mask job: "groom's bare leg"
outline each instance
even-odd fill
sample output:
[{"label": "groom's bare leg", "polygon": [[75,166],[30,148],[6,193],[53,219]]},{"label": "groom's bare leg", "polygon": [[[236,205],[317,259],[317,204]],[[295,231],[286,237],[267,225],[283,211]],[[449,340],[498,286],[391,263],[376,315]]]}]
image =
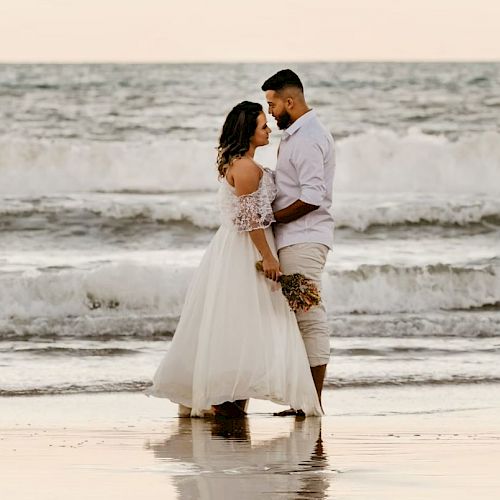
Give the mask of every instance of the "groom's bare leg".
[{"label": "groom's bare leg", "polygon": [[321,396],[327,365],[326,364],[318,366],[311,367],[311,371],[314,383],[318,396],[319,401],[321,406],[322,406]]}]

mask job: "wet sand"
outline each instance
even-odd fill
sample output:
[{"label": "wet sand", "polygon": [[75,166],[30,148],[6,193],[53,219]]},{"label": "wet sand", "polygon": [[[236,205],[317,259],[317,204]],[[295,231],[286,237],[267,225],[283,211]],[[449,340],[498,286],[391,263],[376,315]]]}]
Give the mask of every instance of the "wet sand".
[{"label": "wet sand", "polygon": [[270,412],[280,408],[269,403],[252,401],[247,419],[225,421],[176,418],[176,406],[167,401],[133,393],[10,398],[0,399],[0,499],[134,499],[141,498],[184,499],[255,499],[259,498],[308,499],[387,499],[391,497],[409,499],[495,499],[500,497],[500,415],[499,386],[473,386],[423,387],[329,391],[325,394],[326,417],[302,419],[272,417]]}]

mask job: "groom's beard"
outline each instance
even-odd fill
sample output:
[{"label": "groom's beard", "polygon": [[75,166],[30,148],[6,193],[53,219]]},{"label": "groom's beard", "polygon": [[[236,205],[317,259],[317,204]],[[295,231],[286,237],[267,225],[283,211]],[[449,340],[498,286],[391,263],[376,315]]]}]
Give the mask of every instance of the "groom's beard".
[{"label": "groom's beard", "polygon": [[276,118],[278,129],[283,130],[287,128],[292,124],[292,121],[291,117],[287,111],[283,111],[281,115]]}]

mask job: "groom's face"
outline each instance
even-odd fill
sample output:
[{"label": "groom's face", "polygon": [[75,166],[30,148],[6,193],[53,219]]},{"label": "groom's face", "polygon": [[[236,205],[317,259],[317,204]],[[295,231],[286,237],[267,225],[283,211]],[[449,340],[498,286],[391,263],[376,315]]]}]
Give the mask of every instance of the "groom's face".
[{"label": "groom's face", "polygon": [[282,98],[278,92],[269,89],[266,93],[266,98],[268,105],[268,111],[275,119],[280,130],[286,129],[292,122],[291,117],[286,107],[286,100]]}]

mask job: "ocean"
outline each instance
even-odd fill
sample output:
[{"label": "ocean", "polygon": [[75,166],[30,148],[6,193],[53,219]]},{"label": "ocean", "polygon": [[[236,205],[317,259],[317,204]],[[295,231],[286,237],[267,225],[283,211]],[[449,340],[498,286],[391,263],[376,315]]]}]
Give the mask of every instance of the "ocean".
[{"label": "ocean", "polygon": [[[225,115],[238,101],[251,100],[266,104],[259,85],[282,66],[274,64],[26,65],[4,64],[0,66],[0,396],[135,391],[145,389],[169,345],[178,320],[189,281],[219,223],[216,196],[218,186],[214,152]],[[315,63],[290,65],[303,78],[308,102],[335,137],[337,166],[334,188],[335,247],[329,256],[323,279],[323,294],[332,330],[330,359],[326,387],[353,387],[488,383],[500,383],[500,63],[380,63]],[[271,144],[257,152],[258,161],[273,169],[280,133],[271,117]]]}]

